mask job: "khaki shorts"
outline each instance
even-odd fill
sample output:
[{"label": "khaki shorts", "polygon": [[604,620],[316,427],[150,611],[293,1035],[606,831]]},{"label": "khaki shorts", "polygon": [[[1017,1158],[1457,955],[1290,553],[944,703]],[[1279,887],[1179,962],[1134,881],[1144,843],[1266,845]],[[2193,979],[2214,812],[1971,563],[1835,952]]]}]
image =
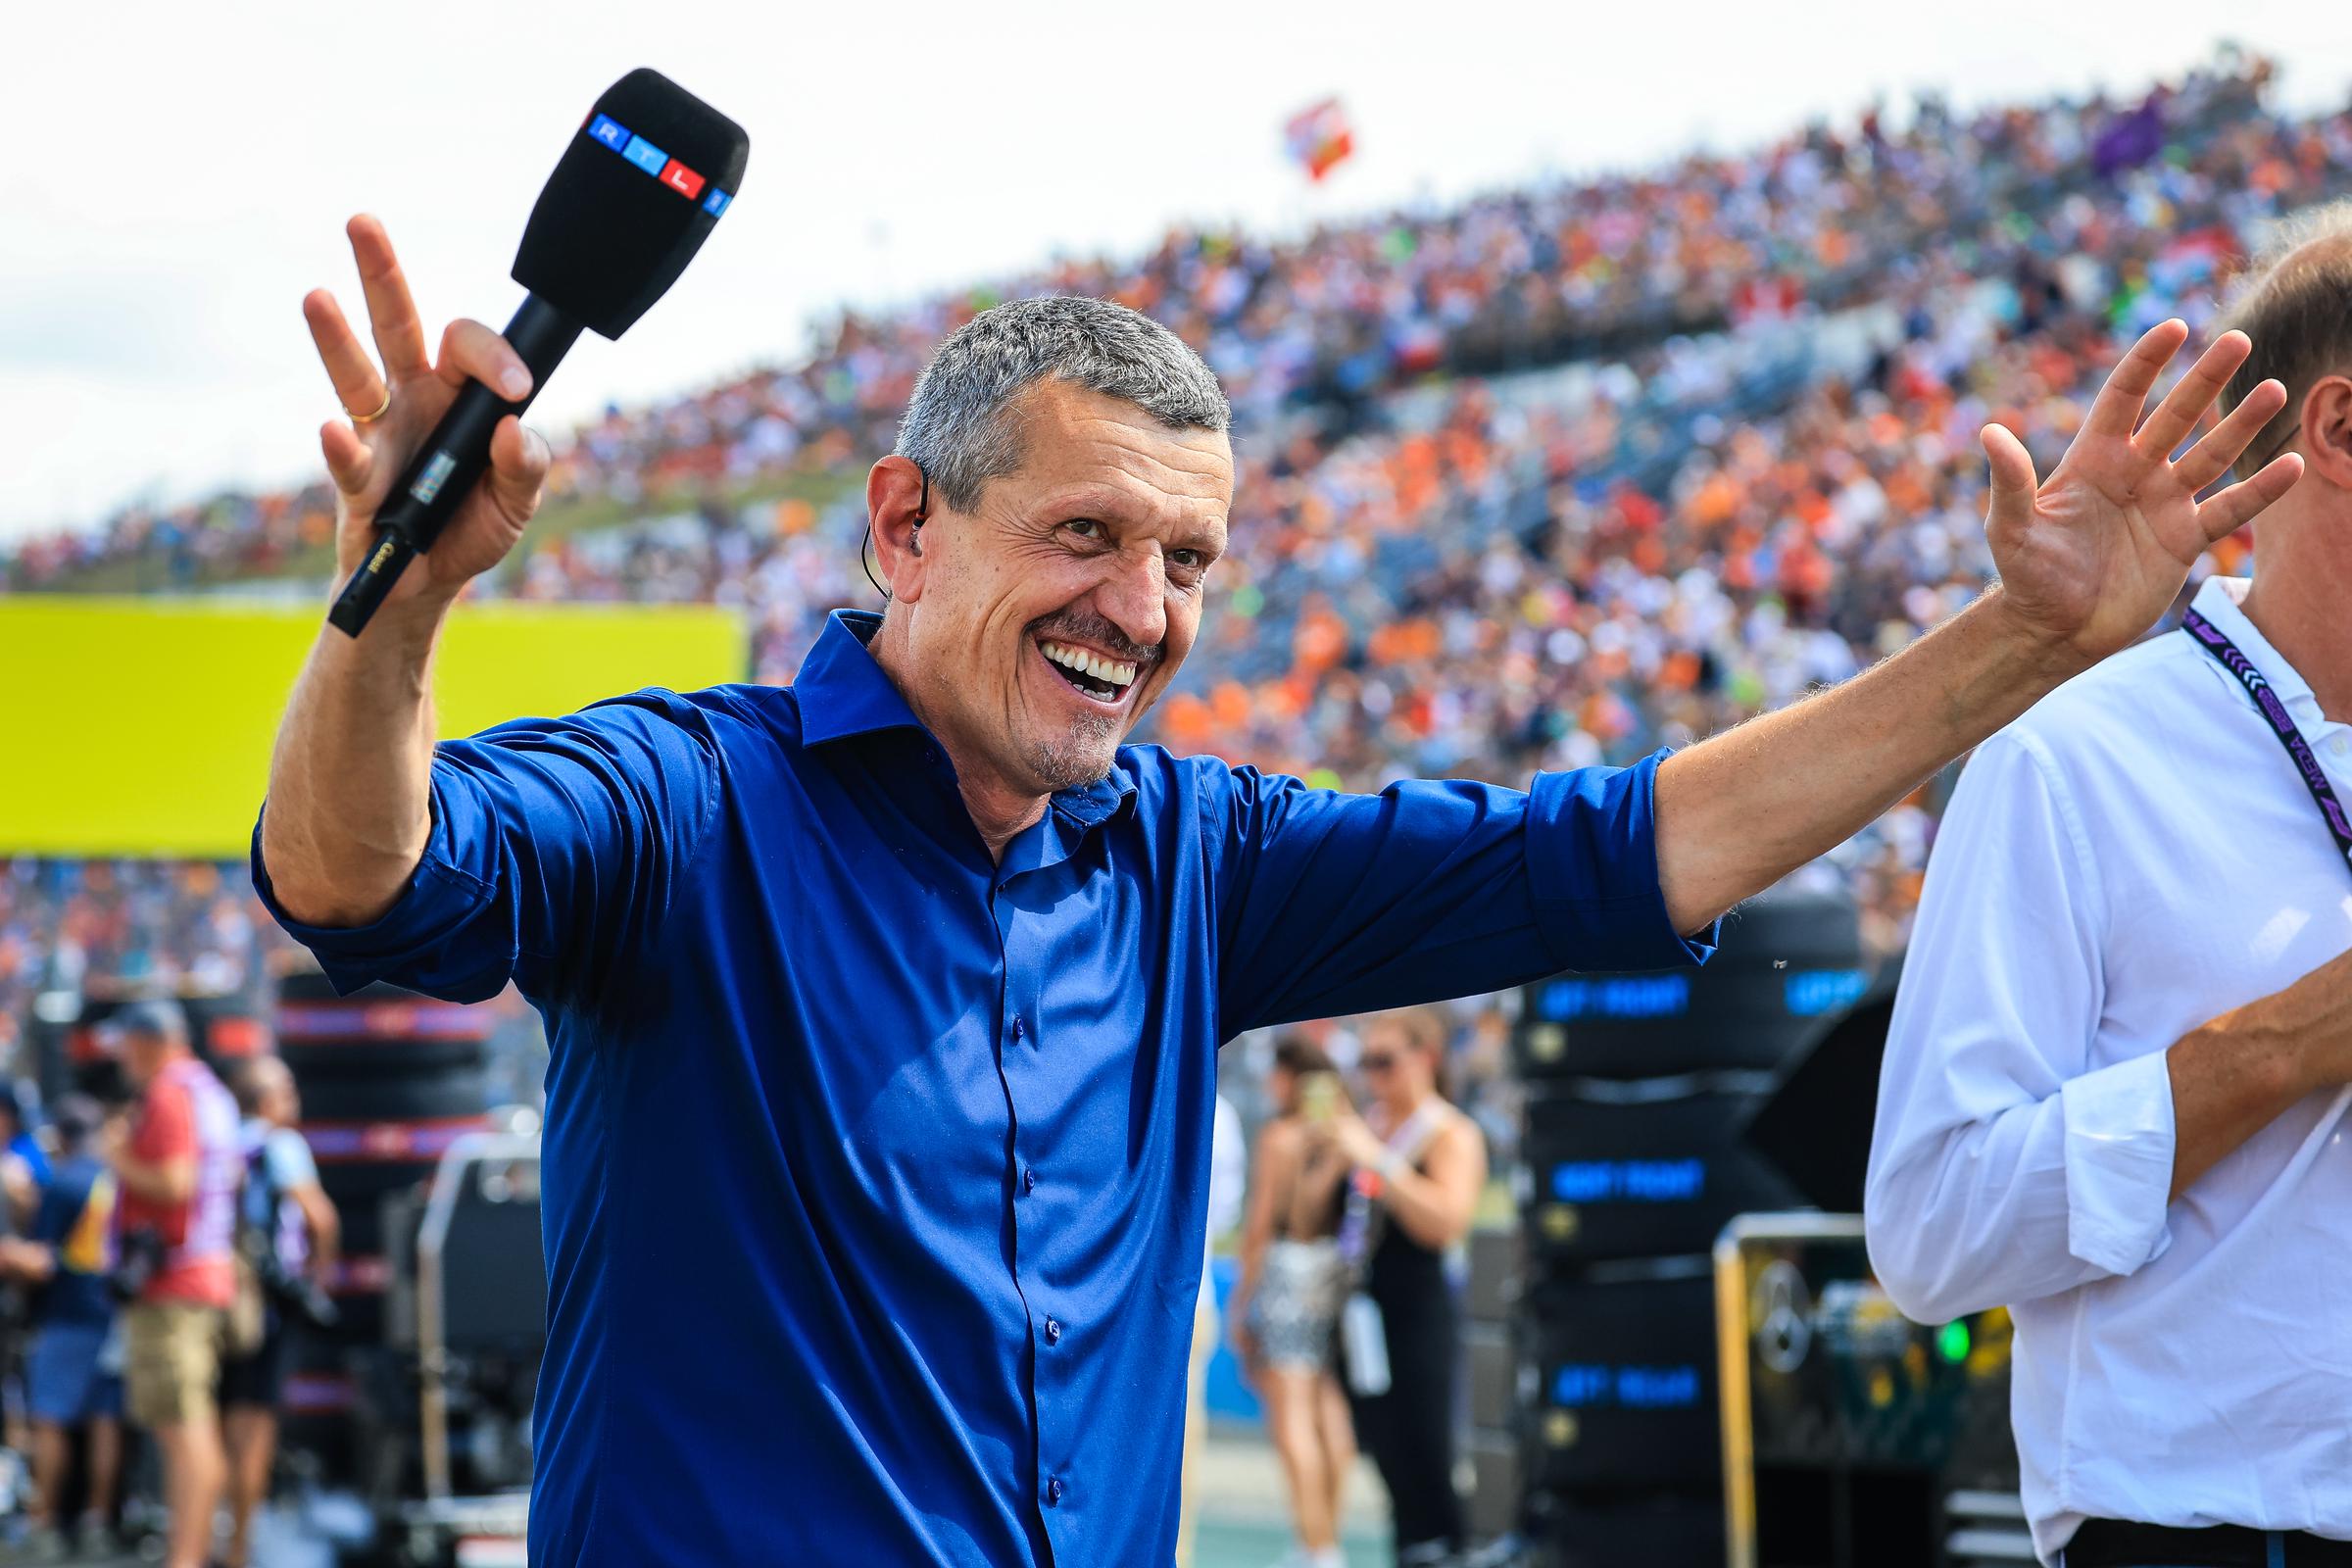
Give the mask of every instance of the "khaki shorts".
[{"label": "khaki shorts", "polygon": [[125,1377],[129,1416],[134,1423],[148,1428],[214,1419],[225,1317],[220,1309],[179,1301],[141,1302],[123,1310],[126,1357]]}]

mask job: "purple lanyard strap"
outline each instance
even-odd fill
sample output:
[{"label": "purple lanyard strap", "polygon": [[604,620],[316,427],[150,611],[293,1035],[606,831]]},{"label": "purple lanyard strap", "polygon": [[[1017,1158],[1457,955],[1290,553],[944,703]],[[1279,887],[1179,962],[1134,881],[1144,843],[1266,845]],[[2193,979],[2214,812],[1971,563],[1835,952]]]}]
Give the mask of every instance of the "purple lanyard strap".
[{"label": "purple lanyard strap", "polygon": [[2185,613],[2182,627],[2243,686],[2289,755],[2330,832],[2340,857],[2352,865],[2352,825],[2332,786],[2318,762],[2315,755],[2262,671],[2219,629],[2192,608]]}]

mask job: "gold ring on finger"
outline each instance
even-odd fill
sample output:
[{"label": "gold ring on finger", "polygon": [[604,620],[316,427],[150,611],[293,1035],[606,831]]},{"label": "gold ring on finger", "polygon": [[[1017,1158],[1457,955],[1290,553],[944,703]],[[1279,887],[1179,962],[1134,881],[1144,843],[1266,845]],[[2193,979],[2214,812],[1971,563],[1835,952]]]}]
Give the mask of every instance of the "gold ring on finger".
[{"label": "gold ring on finger", "polygon": [[346,408],[346,413],[355,425],[364,425],[381,418],[389,409],[392,396],[391,389],[387,383],[380,403],[372,412],[366,414],[355,413]]}]

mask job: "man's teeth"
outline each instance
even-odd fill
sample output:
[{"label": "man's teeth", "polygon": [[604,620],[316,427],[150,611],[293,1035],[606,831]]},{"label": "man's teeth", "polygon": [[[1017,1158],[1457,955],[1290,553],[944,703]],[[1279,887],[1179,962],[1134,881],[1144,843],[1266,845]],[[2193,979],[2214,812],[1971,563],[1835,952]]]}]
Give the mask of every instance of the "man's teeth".
[{"label": "man's teeth", "polygon": [[1041,642],[1040,647],[1046,658],[1063,666],[1115,686],[1124,687],[1132,683],[1139,668],[1134,662],[1113,661],[1081,649],[1051,642]]}]

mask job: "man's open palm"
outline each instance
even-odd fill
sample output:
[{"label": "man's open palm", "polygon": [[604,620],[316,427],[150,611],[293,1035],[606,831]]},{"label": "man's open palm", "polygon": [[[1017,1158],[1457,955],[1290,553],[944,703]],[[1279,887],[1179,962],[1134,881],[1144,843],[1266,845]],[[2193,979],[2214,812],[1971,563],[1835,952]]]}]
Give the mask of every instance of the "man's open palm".
[{"label": "man's open palm", "polygon": [[[428,354],[424,329],[388,237],[376,220],[362,215],[347,225],[381,367],[359,342],[332,294],[320,288],[305,298],[304,312],[319,355],[351,422],[330,421],[320,429],[321,451],[337,490],[339,571],[352,572],[373,542],[373,517],[405,466],[470,377],[513,399],[530,389],[529,371],[514,349],[490,327],[477,321],[456,320],[444,332],[438,357]],[[468,579],[496,565],[514,547],[537,505],[550,460],[546,443],[510,414],[494,429],[485,480],[464,499],[431,550],[394,586],[387,601],[434,591],[452,597]]]},{"label": "man's open palm", "polygon": [[2144,401],[2189,334],[2184,322],[2172,318],[2142,335],[2102,387],[2083,425],[2048,479],[2037,485],[2031,458],[2015,434],[1995,423],[1982,434],[1992,474],[1986,533],[2005,597],[2031,625],[2090,662],[2125,647],[2144,633],[2172,604],[2199,555],[2287,493],[2303,471],[2299,455],[2281,455],[2253,476],[2199,503],[2197,493],[2223,476],[2284,405],[2287,393],[2277,380],[2266,381],[2176,461],[2172,453],[2195,429],[2252,348],[2245,334],[2230,330],[2216,340],[2142,423]]}]

